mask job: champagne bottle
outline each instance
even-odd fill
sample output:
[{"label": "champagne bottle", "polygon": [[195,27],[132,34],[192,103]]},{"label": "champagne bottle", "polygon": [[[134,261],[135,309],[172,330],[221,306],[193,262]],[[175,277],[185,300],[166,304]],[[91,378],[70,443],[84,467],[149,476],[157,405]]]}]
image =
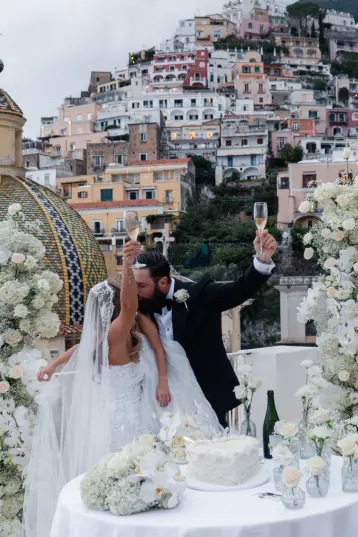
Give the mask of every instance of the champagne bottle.
[{"label": "champagne bottle", "polygon": [[272,458],[269,445],[270,443],[270,437],[274,432],[275,423],[279,420],[278,414],[275,405],[274,395],[274,391],[270,390],[267,393],[267,400],[268,400],[266,413],[263,426],[263,444],[264,456],[267,460]]}]

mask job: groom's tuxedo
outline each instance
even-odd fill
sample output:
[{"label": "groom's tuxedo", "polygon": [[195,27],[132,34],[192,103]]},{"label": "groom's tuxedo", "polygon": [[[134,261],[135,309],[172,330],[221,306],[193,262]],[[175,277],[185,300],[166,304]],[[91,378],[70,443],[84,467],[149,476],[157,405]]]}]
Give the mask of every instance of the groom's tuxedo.
[{"label": "groom's tuxedo", "polygon": [[[195,283],[175,280],[172,308],[172,317],[173,339],[181,344],[185,350],[197,379],[206,397],[219,417],[220,421],[224,422],[226,412],[239,405],[233,391],[238,384],[238,380],[228,358],[222,341],[221,320],[221,312],[234,308],[253,296],[258,289],[268,280],[269,276],[259,273],[252,264],[244,275],[234,282],[228,283],[217,283],[206,277]],[[175,293],[180,289],[186,289],[190,297],[185,304],[176,300]],[[165,320],[160,329],[164,330]],[[170,330],[168,322],[165,330]]]}]

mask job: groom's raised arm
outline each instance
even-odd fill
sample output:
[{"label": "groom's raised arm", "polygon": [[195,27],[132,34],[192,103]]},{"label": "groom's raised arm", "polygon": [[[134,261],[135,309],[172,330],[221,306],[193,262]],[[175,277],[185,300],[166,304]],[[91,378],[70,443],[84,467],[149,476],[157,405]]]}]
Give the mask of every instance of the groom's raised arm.
[{"label": "groom's raised arm", "polygon": [[210,281],[202,288],[200,296],[200,303],[205,306],[221,311],[225,311],[233,308],[243,303],[254,295],[264,284],[269,278],[275,266],[271,259],[277,248],[277,244],[274,238],[264,230],[262,237],[262,253],[260,239],[258,234],[254,242],[254,246],[256,251],[256,256],[253,262],[244,274],[233,282],[225,283],[218,283]]}]

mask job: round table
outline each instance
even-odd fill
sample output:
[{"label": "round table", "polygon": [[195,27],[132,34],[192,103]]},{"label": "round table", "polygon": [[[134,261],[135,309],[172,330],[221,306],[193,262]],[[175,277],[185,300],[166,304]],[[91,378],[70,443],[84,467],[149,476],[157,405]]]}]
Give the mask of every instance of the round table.
[{"label": "round table", "polygon": [[[341,490],[341,478],[340,471],[342,459],[333,456],[332,465],[331,486],[327,497],[322,499],[314,499],[308,496],[304,508],[296,511],[287,510],[280,501],[258,498],[257,492],[274,492],[273,480],[256,489],[233,492],[202,492],[188,489],[181,505],[172,510],[162,511],[154,511],[126,517],[116,517],[110,514],[88,510],[82,502],[79,491],[80,477],[68,483],[61,492],[51,532],[51,537],[352,537],[357,534],[358,522],[358,494],[344,494]],[[265,463],[271,469],[270,461]]]}]

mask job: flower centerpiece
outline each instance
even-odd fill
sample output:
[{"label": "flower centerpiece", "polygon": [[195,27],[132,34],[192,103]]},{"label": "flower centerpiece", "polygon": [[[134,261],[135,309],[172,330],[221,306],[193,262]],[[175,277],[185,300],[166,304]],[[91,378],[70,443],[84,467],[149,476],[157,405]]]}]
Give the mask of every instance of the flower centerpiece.
[{"label": "flower centerpiece", "polygon": [[176,507],[182,500],[186,485],[186,481],[179,469],[171,460],[167,446],[156,436],[152,434],[147,434],[121,448],[118,452],[107,455],[86,474],[80,485],[81,496],[86,506],[90,509],[104,511],[108,511],[116,516],[124,516],[155,509],[170,509]]},{"label": "flower centerpiece", "polygon": [[234,391],[236,398],[242,402],[245,414],[245,419],[241,425],[240,429],[240,433],[249,436],[256,437],[256,426],[251,419],[251,410],[253,398],[256,391],[261,387],[262,383],[253,373],[253,366],[246,364],[239,367],[237,371],[238,378],[240,382],[239,386],[235,387]]},{"label": "flower centerpiece", "polygon": [[305,460],[314,454],[314,449],[307,436],[309,428],[310,417],[312,413],[312,411],[317,409],[319,405],[319,396],[326,387],[328,382],[323,378],[321,368],[310,360],[305,360],[300,364],[306,371],[306,384],[296,391],[295,396],[301,400],[302,406],[302,416],[299,427],[300,457]]},{"label": "flower centerpiece", "polygon": [[305,503],[306,497],[305,492],[298,486],[300,481],[301,475],[299,471],[296,467],[288,466],[283,470],[282,475],[283,493],[280,499],[287,509],[298,509],[303,507]]},{"label": "flower centerpiece", "polygon": [[282,492],[282,474],[285,467],[291,465],[294,458],[294,454],[290,451],[289,447],[282,442],[281,442],[274,446],[271,452],[274,464],[273,473],[275,487],[278,492]]},{"label": "flower centerpiece", "polygon": [[330,481],[327,477],[326,472],[327,462],[320,456],[312,456],[307,462],[307,470],[309,477],[306,483],[306,491],[313,497],[323,497],[327,495],[329,488]]},{"label": "flower centerpiece", "polygon": [[283,421],[280,421],[275,424],[274,432],[281,438],[280,444],[287,447],[292,455],[292,461],[290,461],[299,467],[300,447],[298,435],[299,429],[295,423]]},{"label": "flower centerpiece", "polygon": [[358,492],[358,434],[351,434],[340,440],[337,444],[344,458],[344,462],[342,468],[342,490],[345,492]]},{"label": "flower centerpiece", "polygon": [[57,336],[60,325],[59,317],[51,311],[58,299],[56,294],[62,289],[62,283],[58,276],[47,269],[43,264],[45,250],[41,242],[35,235],[41,232],[38,222],[27,222],[19,204],[15,203],[9,206],[6,219],[0,222],[0,525],[3,535],[21,536],[21,517],[23,501],[23,483],[31,450],[32,434],[36,418],[37,400],[43,386],[37,381],[36,374],[41,367],[46,365],[51,358],[49,351],[40,349],[37,344],[39,339]]},{"label": "flower centerpiece", "polygon": [[[322,211],[320,224],[309,231],[304,237],[306,258],[315,256],[324,273],[313,285],[298,310],[298,320],[303,323],[314,321],[317,332],[316,342],[321,354],[324,358],[324,377],[339,391],[335,403],[334,427],[338,429],[337,438],[344,436],[345,425],[350,426],[346,421],[358,415],[358,336],[357,330],[358,308],[357,296],[358,286],[358,182],[348,173],[342,173],[334,183],[321,184],[314,192],[312,201],[318,209]],[[307,211],[307,203],[299,208],[303,212]]]}]

